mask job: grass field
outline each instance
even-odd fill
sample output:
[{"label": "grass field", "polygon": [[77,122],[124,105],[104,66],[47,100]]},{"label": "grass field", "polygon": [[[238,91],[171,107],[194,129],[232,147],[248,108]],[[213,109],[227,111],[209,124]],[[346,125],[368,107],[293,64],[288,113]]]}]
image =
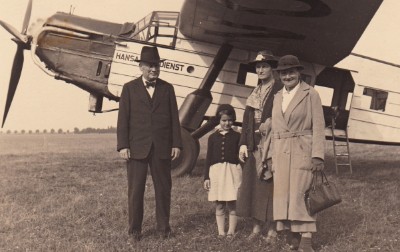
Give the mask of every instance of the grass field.
[{"label": "grass field", "polygon": [[[249,243],[245,238],[251,231],[251,221],[241,219],[237,227],[238,235],[232,240],[218,239],[214,217],[214,207],[207,199],[202,186],[203,179],[201,173],[205,152],[204,140],[201,141],[202,147],[198,163],[191,176],[173,179],[171,217],[171,225],[175,235],[167,240],[162,240],[155,236],[154,199],[151,177],[148,178],[146,194],[145,217],[143,226],[144,238],[138,243],[131,242],[127,234],[127,221],[126,170],[124,161],[120,160],[115,149],[116,143],[116,135],[107,134],[57,135],[11,135],[1,134],[0,141],[0,251],[287,251],[283,233],[276,245],[267,247],[261,239]],[[323,212],[318,217],[318,232],[313,240],[316,251],[400,251],[400,147],[355,144],[351,144],[354,170],[352,175],[343,169],[338,177],[334,171],[331,142],[327,140],[327,177],[341,188],[343,199],[342,203]]]}]

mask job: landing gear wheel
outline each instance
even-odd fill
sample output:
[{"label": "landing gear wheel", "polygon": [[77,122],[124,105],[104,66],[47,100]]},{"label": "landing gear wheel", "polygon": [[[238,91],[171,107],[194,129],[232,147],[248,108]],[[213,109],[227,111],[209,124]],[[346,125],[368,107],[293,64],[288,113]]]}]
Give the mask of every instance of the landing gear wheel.
[{"label": "landing gear wheel", "polygon": [[178,159],[172,161],[172,174],[174,177],[178,176],[182,176],[191,172],[195,166],[199,154],[200,148],[199,142],[196,138],[195,140],[186,129],[181,128],[181,132],[183,148]]}]

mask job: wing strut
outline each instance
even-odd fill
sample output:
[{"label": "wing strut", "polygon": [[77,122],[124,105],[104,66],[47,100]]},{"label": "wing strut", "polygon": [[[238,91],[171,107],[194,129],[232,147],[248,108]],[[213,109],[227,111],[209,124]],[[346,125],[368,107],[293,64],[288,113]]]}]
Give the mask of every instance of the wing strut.
[{"label": "wing strut", "polygon": [[199,127],[203,121],[206,112],[212,100],[212,96],[210,91],[224,65],[228,58],[233,47],[229,44],[225,43],[220,48],[205,76],[198,89],[197,89],[186,97],[184,101],[179,110],[179,115],[181,126],[188,130],[190,133],[196,130],[200,130]]}]

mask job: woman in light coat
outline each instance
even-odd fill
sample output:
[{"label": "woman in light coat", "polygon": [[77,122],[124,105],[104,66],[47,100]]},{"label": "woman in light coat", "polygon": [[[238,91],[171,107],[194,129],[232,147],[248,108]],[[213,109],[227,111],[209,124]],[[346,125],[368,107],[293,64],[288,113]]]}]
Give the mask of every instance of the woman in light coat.
[{"label": "woman in light coat", "polygon": [[275,96],[273,104],[272,117],[272,166],[274,181],[273,212],[274,219],[277,223],[277,231],[289,229],[293,236],[291,249],[301,249],[298,251],[313,251],[311,244],[311,234],[316,231],[316,216],[310,216],[307,211],[304,199],[304,193],[311,186],[313,171],[324,169],[324,142],[325,138],[324,131],[325,126],[321,101],[319,96],[315,89],[300,79],[303,67],[296,56],[288,55],[281,58],[276,69],[284,86]]}]

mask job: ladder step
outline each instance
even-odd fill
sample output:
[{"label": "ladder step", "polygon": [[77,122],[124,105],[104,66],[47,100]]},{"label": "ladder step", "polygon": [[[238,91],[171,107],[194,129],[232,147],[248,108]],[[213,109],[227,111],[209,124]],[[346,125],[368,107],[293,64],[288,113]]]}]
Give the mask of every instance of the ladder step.
[{"label": "ladder step", "polygon": [[346,166],[350,166],[350,164],[342,163],[343,164],[338,163],[337,165]]},{"label": "ladder step", "polygon": [[347,146],[347,144],[335,144],[335,146]]},{"label": "ladder step", "polygon": [[347,153],[339,153],[341,154],[336,154],[336,156],[349,156],[349,154]]}]

